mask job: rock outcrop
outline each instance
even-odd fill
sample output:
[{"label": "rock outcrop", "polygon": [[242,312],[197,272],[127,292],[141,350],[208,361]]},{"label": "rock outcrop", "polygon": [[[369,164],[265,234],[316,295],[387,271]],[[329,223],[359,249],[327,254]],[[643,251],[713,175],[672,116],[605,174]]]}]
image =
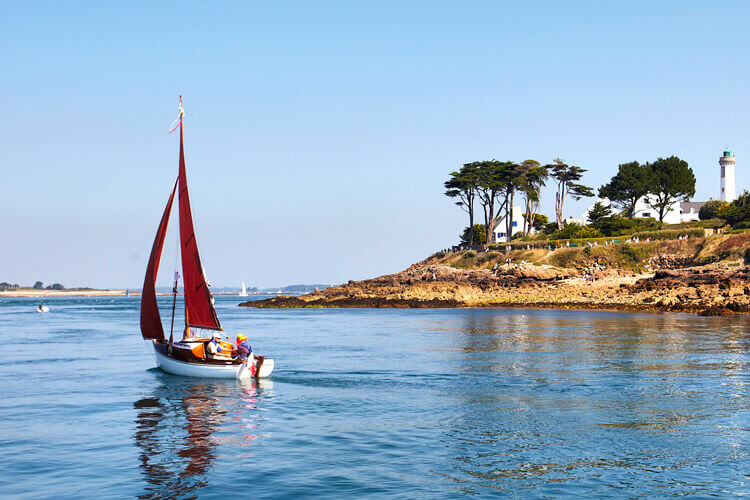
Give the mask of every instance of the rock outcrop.
[{"label": "rock outcrop", "polygon": [[599,279],[592,277],[570,277],[569,273],[551,269],[518,268],[496,275],[487,270],[461,270],[438,266],[414,266],[405,271],[364,281],[354,281],[300,297],[284,296],[240,304],[252,307],[298,308],[319,307],[383,307],[406,308],[473,307],[528,307],[605,309],[639,311],[676,311],[718,315],[750,313],[750,268],[695,267],[676,270],[660,270],[653,274],[627,277],[607,276]]},{"label": "rock outcrop", "polygon": [[[497,252],[451,254],[431,257],[400,272],[362,281],[354,281],[300,297],[285,296],[240,304],[251,307],[495,307],[531,307],[605,309],[639,311],[677,311],[716,315],[750,313],[750,269],[735,261],[697,267],[690,254],[706,261],[704,241],[681,241],[652,242],[628,248],[561,249],[556,252],[532,251],[504,254]],[[744,251],[737,237],[723,237],[721,244],[733,243],[733,256]],[[532,264],[524,259],[533,257],[538,258]],[[564,267],[547,262],[565,263]],[[629,260],[615,260],[618,256]],[[645,256],[641,261],[633,260]]]}]

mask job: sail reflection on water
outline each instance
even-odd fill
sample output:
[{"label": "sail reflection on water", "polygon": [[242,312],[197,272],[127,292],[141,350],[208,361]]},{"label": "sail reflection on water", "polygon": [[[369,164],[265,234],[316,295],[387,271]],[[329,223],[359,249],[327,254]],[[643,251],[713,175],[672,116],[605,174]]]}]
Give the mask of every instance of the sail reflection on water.
[{"label": "sail reflection on water", "polygon": [[257,442],[260,425],[258,408],[271,385],[254,381],[236,385],[202,383],[184,387],[163,385],[155,390],[153,395],[134,402],[136,412],[134,441],[140,450],[140,465],[146,484],[142,498],[184,497],[196,494],[196,490],[211,484],[209,475],[217,458],[231,448],[241,447],[230,452],[238,460],[248,460],[251,456],[246,447]]}]

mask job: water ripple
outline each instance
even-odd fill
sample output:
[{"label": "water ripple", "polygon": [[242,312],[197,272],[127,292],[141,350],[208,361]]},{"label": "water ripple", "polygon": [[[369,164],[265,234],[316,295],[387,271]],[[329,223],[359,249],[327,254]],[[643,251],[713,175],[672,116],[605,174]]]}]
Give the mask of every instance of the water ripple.
[{"label": "water ripple", "polygon": [[[4,392],[0,415],[6,424],[0,431],[0,491],[10,497],[88,497],[100,491],[114,497],[179,498],[237,496],[240,491],[254,497],[454,497],[460,495],[528,497],[606,497],[729,496],[749,494],[747,470],[750,462],[750,337],[746,318],[704,318],[688,315],[633,314],[575,311],[471,310],[249,310],[236,307],[237,297],[217,297],[217,307],[228,332],[247,332],[255,349],[277,359],[274,378],[250,383],[189,379],[166,374],[155,368],[151,348],[138,337],[138,299],[123,298],[49,300],[50,314],[35,314],[36,299],[0,299],[0,331],[6,355],[0,369]],[[162,300],[163,317],[168,317],[170,301]]]}]

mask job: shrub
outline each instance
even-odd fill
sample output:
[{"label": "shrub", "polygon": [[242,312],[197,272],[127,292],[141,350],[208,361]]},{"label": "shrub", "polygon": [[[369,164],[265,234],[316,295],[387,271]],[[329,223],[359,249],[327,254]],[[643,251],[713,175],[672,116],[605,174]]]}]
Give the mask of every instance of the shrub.
[{"label": "shrub", "polygon": [[700,228],[693,228],[695,229],[677,230],[647,231],[635,233],[632,236],[643,240],[647,238],[654,240],[665,240],[678,239],[679,236],[702,237],[704,234],[704,230]]},{"label": "shrub", "polygon": [[476,253],[473,251],[468,251],[464,253],[463,258],[466,259],[471,259],[476,257]]},{"label": "shrub", "polygon": [[548,223],[538,229],[542,234],[544,234],[548,235],[553,233],[558,230],[558,227],[556,222],[551,222],[553,223]]},{"label": "shrub", "polygon": [[649,252],[645,249],[641,247],[629,245],[625,245],[620,248],[622,257],[625,265],[629,264],[634,265],[639,265],[649,257]]},{"label": "shrub", "polygon": [[492,260],[499,255],[497,252],[485,252],[478,256],[476,260],[477,264],[481,264],[480,265]]},{"label": "shrub", "polygon": [[611,218],[613,215],[610,205],[605,205],[601,202],[597,201],[588,212],[587,216],[589,223],[595,223],[605,218]]},{"label": "shrub", "polygon": [[693,222],[692,224],[698,227],[707,228],[719,228],[725,226],[726,222],[724,220],[717,217],[715,218]]},{"label": "shrub", "polygon": [[720,210],[729,204],[725,201],[719,200],[710,200],[701,207],[699,211],[699,217],[701,220],[705,220],[717,218]]},{"label": "shrub", "polygon": [[[599,245],[616,240],[619,243],[624,243],[627,238],[634,236],[638,237],[642,241],[648,238],[655,240],[676,240],[681,236],[697,237],[702,238],[704,235],[704,230],[700,227],[689,227],[678,229],[645,231],[620,235],[590,237],[584,232],[582,236],[560,239],[555,239],[541,235],[532,241],[515,241],[510,243],[494,244],[488,246],[490,250],[505,252],[508,246],[513,250],[526,250],[527,245],[530,249],[537,249],[546,250],[549,246],[553,249],[557,249],[566,247],[568,242],[573,247],[582,247],[589,243],[598,242]],[[574,225],[574,227],[583,227]]]},{"label": "shrub", "polygon": [[659,226],[655,219],[651,218],[633,218],[631,219],[619,216],[605,217],[590,225],[598,230],[605,236],[617,236],[629,234],[639,231],[658,230]]},{"label": "shrub", "polygon": [[534,214],[532,226],[537,231],[543,231],[545,227],[549,224],[549,219],[546,215],[540,214]]},{"label": "shrub", "polygon": [[602,233],[596,228],[589,226],[581,226],[577,224],[565,224],[563,229],[556,231],[550,235],[549,239],[553,240],[566,239],[581,239],[602,237]]},{"label": "shrub", "polygon": [[717,212],[718,217],[725,220],[733,227],[743,222],[750,222],[750,194],[746,191],[731,203],[721,207]]},{"label": "shrub", "polygon": [[[473,224],[473,233],[474,239],[473,244],[484,244],[486,240],[486,233],[484,224]],[[472,244],[470,241],[470,228],[466,227],[460,237],[460,244],[464,245],[468,245]]]},{"label": "shrub", "polygon": [[549,262],[554,266],[563,268],[567,268],[572,267],[575,263],[577,259],[578,254],[581,252],[581,248],[565,248],[555,251],[550,257]]},{"label": "shrub", "polygon": [[706,265],[714,263],[719,261],[721,259],[716,255],[710,255],[705,257],[704,257],[698,262],[702,265]]}]

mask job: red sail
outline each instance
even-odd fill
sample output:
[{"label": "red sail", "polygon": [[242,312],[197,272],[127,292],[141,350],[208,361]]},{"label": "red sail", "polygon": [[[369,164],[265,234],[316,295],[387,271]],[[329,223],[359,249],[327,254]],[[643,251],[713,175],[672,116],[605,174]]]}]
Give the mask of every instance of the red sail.
[{"label": "red sail", "polygon": [[187,185],[183,141],[183,126],[180,122],[180,147],[178,183],[179,187],[179,210],[181,253],[187,325],[193,327],[222,330],[211,299],[211,295],[205,278],[200,259],[194,230]]},{"label": "red sail", "polygon": [[166,233],[175,193],[177,186],[177,181],[172,191],[158,227],[148,264],[141,297],[141,316],[140,320],[142,336],[146,338],[154,339],[163,342],[165,339],[157,302],[155,287],[155,283],[158,271]]}]

